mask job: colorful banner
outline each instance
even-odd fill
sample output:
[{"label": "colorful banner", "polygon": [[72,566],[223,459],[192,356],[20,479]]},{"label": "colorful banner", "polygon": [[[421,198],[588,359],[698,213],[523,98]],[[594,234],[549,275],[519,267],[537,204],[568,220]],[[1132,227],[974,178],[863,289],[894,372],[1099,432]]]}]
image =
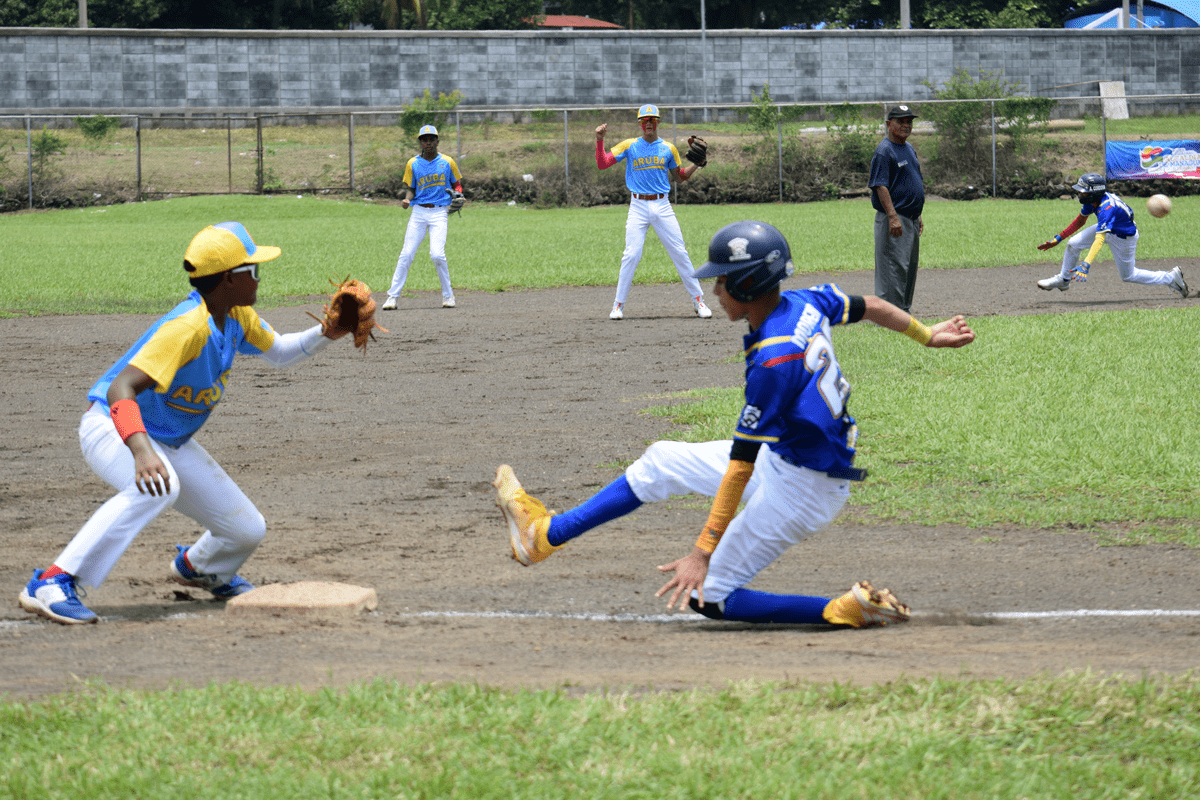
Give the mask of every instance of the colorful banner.
[{"label": "colorful banner", "polygon": [[1137,142],[1109,141],[1106,145],[1106,170],[1108,179],[1130,179],[1175,178],[1200,179],[1200,140],[1169,140],[1165,141]]}]

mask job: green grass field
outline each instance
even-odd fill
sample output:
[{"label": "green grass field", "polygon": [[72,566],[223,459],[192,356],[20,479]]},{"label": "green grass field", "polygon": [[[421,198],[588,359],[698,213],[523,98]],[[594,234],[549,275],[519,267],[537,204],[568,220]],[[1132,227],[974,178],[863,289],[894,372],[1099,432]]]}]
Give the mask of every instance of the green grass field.
[{"label": "green grass field", "polygon": [[873,686],[739,683],[720,691],[569,696],[559,692],[502,691],[478,686],[399,686],[383,681],[339,690],[260,689],[238,684],[154,693],[93,689],[36,703],[0,705],[0,799],[83,798],[90,800],[177,800],[181,798],[379,800],[399,798],[565,798],[669,799],[724,798],[948,800],[1194,798],[1200,775],[1194,752],[1200,683],[1189,677],[1116,682],[1083,675],[1025,681],[931,680]]},{"label": "green grass field", "polygon": [[[397,205],[311,196],[281,195],[268,197],[227,196],[183,198],[146,203],[0,216],[0,276],[0,315],[160,312],[170,308],[187,289],[180,264],[188,241],[204,225],[227,220],[242,221],[258,243],[282,246],[283,256],[265,267],[259,302],[267,307],[326,292],[329,280],[351,274],[381,291],[390,283],[409,215]],[[550,210],[495,204],[470,204],[450,224],[447,252],[455,288],[498,292],[507,288],[613,284],[624,240],[625,206]],[[921,258],[922,269],[983,267],[1053,262],[1035,246],[1064,228],[1079,210],[1075,201],[981,200],[973,202],[934,202],[927,208]],[[681,206],[676,210],[694,263],[703,262],[711,233],[732,220],[757,217],[789,233],[805,231],[802,247],[795,253],[798,272],[837,272],[872,269],[871,212],[866,199],[804,204]],[[1162,220],[1151,219],[1138,199],[1133,201],[1143,233],[1138,256],[1149,259],[1194,254],[1194,233],[1187,224],[1200,210],[1200,196],[1176,198],[1174,213]],[[647,283],[678,280],[662,246],[651,235],[636,280]],[[434,290],[438,285],[425,248],[418,253],[407,289]]]},{"label": "green grass field", "polygon": [[[84,684],[74,693],[28,702],[0,702],[0,800],[23,798],[540,798],[1008,798],[1178,798],[1195,796],[1200,779],[1194,744],[1200,728],[1200,680],[1192,675],[1111,681],[1088,675],[1045,676],[1022,682],[966,679],[904,680],[877,686],[742,683],[689,693],[506,691],[471,685],[406,686],[381,682],[317,691],[236,684],[140,692]],[[979,340],[965,351],[929,351],[872,326],[850,326],[835,333],[839,357],[854,386],[851,411],[871,426],[859,456],[873,478],[855,491],[856,514],[891,520],[1044,527],[1068,525],[1096,531],[1108,542],[1174,541],[1196,546],[1200,431],[1194,364],[1200,325],[1194,307],[974,320]],[[262,305],[306,301],[349,272],[381,289],[390,277],[407,215],[396,206],[288,196],[204,198],[0,217],[0,306],[7,316],[166,310],[188,289],[179,266],[186,243],[201,226],[227,219],[243,221],[259,243],[280,245],[285,254],[264,267]],[[549,211],[503,206],[470,206],[451,223],[450,260],[456,287],[479,290],[612,283],[621,246],[625,208]],[[928,213],[923,268],[952,268],[1046,262],[1033,245],[1065,226],[1078,208],[1071,201],[939,203]],[[732,219],[756,216],[789,231],[813,231],[797,264],[805,272],[870,268],[869,210],[863,202],[791,206],[681,207],[679,213],[693,257],[703,255],[711,231]],[[698,402],[657,411],[675,418],[685,439],[725,436],[740,404],[736,390],[697,387]],[[1200,207],[1200,198],[1181,198],[1167,220],[1143,220],[1145,258],[1194,254],[1186,222]],[[639,281],[677,280],[661,249],[648,246]],[[435,289],[433,269],[413,270],[413,289]]]}]

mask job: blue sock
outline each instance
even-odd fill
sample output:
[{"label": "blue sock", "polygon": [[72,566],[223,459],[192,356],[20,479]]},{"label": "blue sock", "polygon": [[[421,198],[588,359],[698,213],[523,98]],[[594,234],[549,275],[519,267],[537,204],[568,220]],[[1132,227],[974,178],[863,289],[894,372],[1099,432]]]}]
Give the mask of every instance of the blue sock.
[{"label": "blue sock", "polygon": [[562,514],[552,517],[548,533],[548,541],[553,546],[558,546],[600,525],[636,510],[642,503],[632,491],[625,476],[622,475],[582,504]]},{"label": "blue sock", "polygon": [[723,615],[725,620],[761,623],[794,623],[827,624],[822,615],[823,610],[829,602],[829,598],[810,596],[774,594],[739,588],[730,594],[724,602]]}]

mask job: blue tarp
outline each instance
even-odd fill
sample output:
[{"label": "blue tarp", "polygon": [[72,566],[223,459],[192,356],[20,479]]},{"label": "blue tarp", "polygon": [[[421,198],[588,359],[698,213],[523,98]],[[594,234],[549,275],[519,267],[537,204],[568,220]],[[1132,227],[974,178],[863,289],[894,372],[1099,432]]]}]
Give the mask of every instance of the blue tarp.
[{"label": "blue tarp", "polygon": [[[1146,28],[1189,28],[1200,27],[1200,0],[1157,0],[1143,3],[1143,19]],[[1085,27],[1116,9],[1117,13],[1094,27],[1104,29],[1113,29],[1118,27],[1121,2],[1091,6],[1086,12],[1065,21],[1064,27],[1076,29]],[[1130,5],[1131,27],[1138,28],[1136,1],[1131,0]]]}]

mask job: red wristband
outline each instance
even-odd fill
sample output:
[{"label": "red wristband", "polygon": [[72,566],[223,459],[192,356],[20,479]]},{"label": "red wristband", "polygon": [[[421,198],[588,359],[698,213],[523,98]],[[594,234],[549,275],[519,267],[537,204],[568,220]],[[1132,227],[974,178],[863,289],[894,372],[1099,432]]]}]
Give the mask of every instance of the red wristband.
[{"label": "red wristband", "polygon": [[140,432],[146,432],[138,404],[135,400],[126,398],[118,401],[111,406],[110,414],[119,435],[123,442],[127,441],[130,436]]}]

